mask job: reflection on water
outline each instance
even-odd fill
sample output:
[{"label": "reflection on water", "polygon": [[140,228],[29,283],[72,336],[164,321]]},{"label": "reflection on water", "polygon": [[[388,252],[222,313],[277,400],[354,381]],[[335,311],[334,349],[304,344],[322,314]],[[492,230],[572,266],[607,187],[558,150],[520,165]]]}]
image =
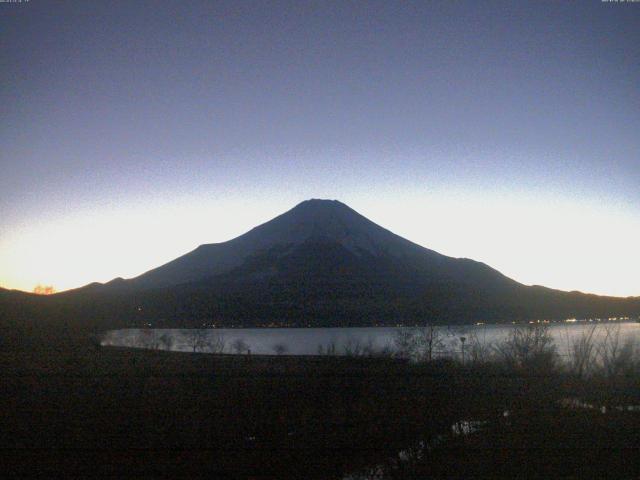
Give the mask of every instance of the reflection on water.
[{"label": "reflection on water", "polygon": [[[114,346],[196,352],[271,355],[316,355],[320,354],[339,355],[360,355],[384,352],[396,352],[398,348],[398,338],[412,329],[404,327],[367,327],[363,328],[257,328],[235,329],[127,329],[108,331],[100,342],[105,346]],[[473,325],[469,326],[437,326],[439,345],[434,351],[434,357],[459,357],[465,348],[469,355],[470,343],[488,348],[504,340],[516,326],[512,325]],[[575,342],[591,333],[595,343],[614,332],[621,345],[629,342],[640,343],[640,323],[630,322],[601,324],[581,323],[557,323],[549,325],[549,331],[561,356],[566,356]]]}]

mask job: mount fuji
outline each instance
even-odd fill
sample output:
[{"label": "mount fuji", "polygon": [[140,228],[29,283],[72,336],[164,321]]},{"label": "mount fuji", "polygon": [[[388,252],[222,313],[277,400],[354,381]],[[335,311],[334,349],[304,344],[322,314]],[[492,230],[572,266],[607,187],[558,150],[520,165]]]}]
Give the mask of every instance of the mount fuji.
[{"label": "mount fuji", "polygon": [[151,322],[169,325],[206,324],[229,325],[355,326],[432,322],[456,323],[622,316],[636,316],[640,311],[640,298],[605,297],[524,285],[477,261],[446,256],[402,238],[374,223],[339,201],[314,199],[303,202],[281,215],[228,242],[202,245],[187,254],[132,279],[116,279],[106,284],[95,284],[58,295],[70,299],[90,298],[98,306],[108,304],[114,316],[134,322]]}]

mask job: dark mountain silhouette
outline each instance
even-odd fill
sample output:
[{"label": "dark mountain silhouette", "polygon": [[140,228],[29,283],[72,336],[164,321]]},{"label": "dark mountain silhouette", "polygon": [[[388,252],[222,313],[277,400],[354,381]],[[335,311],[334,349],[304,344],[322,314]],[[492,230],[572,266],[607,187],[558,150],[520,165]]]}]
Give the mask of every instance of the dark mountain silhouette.
[{"label": "dark mountain silhouette", "polygon": [[57,302],[80,309],[83,315],[128,324],[150,323],[168,325],[216,324],[221,325],[363,325],[438,322],[452,323],[620,316],[637,316],[640,311],[640,298],[614,298],[522,285],[484,264],[469,259],[448,257],[413,243],[377,225],[338,201],[310,200],[228,242],[202,245],[189,253],[130,280],[115,279],[105,284],[95,284],[53,296]]},{"label": "dark mountain silhouette", "polygon": [[281,275],[283,265],[276,266],[273,261],[289,257],[296,258],[299,268],[311,271],[311,265],[320,266],[316,260],[330,246],[337,257],[333,261],[365,262],[367,271],[375,271],[378,267],[377,263],[391,262],[398,268],[412,264],[435,279],[475,279],[479,281],[504,282],[509,279],[483,264],[465,259],[456,259],[444,256],[413,243],[375,224],[341,202],[324,200],[307,200],[289,211],[235,239],[223,243],[202,245],[193,251],[127,282],[117,282],[121,286],[140,288],[163,287],[197,281],[234,271],[243,277],[256,279]]}]

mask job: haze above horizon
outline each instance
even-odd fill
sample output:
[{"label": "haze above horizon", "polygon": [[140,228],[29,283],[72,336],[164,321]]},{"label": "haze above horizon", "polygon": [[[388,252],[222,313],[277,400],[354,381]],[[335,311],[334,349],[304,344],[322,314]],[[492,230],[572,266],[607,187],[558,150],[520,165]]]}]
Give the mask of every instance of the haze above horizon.
[{"label": "haze above horizon", "polygon": [[311,3],[307,2],[144,2],[126,3],[68,2],[57,4],[34,2],[0,3],[0,105],[0,286],[30,291],[38,284],[52,285],[58,290],[140,274],[204,244],[228,240],[312,197],[337,199],[383,227],[414,242],[447,255],[481,261],[522,283],[619,296],[640,295],[640,202],[640,4],[598,2],[424,2]]}]

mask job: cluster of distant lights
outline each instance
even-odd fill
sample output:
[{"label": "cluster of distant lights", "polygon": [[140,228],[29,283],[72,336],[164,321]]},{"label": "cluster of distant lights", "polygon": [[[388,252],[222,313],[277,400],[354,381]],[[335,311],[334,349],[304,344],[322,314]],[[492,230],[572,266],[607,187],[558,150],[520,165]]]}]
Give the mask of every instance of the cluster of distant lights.
[{"label": "cluster of distant lights", "polygon": [[[522,323],[535,324],[566,323],[577,323],[600,322],[614,322],[636,320],[640,320],[640,316],[634,319],[634,318],[626,316],[622,316],[618,317],[598,318],[586,318],[582,319],[572,318],[568,318],[564,320],[551,320],[547,319],[539,320],[531,320],[527,322],[522,322],[512,321],[511,324],[518,324]],[[485,325],[485,322],[476,322],[474,325],[479,326]]]},{"label": "cluster of distant lights", "polygon": [[582,322],[595,322],[618,321],[627,321],[632,320],[632,318],[627,316],[623,316],[619,317],[599,318],[579,319],[573,318],[567,319],[564,321],[569,323]]},{"label": "cluster of distant lights", "polygon": [[[622,316],[618,317],[598,318],[587,318],[583,319],[569,318],[562,320],[549,320],[549,319],[525,321],[521,322],[515,321],[509,322],[514,325],[523,324],[579,323],[600,322],[613,322],[640,321],[640,316],[637,317]],[[270,322],[268,323],[260,324],[258,328],[298,328],[303,327],[311,328],[316,326],[309,324],[301,325],[299,323],[279,322]],[[201,328],[246,328],[243,323],[219,325],[212,322],[209,323],[205,322],[200,325]],[[153,327],[152,322],[146,322],[141,325],[144,327]],[[486,322],[476,322],[474,326],[481,326],[486,325]],[[407,325],[399,323],[394,327],[406,327]],[[388,327],[388,324],[376,324],[373,326],[379,326]],[[142,311],[142,307],[137,307],[137,311]]]}]

